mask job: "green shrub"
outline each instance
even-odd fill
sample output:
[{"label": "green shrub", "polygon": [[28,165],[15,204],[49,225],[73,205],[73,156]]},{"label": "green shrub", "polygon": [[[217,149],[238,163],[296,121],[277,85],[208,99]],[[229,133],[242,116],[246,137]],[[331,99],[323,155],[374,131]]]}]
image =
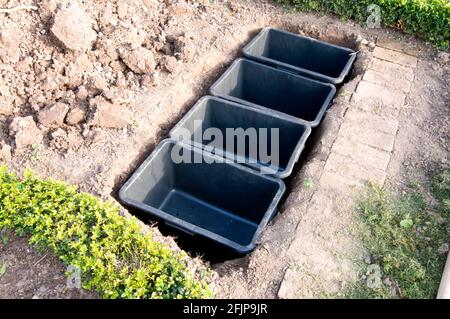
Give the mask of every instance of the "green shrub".
[{"label": "green shrub", "polygon": [[15,175],[8,172],[6,166],[0,166],[0,229],[5,228],[13,229],[19,234],[30,234],[30,243],[45,248],[49,248],[66,264],[81,268],[83,288],[97,290],[106,298],[201,298],[210,297],[211,293],[204,279],[195,279],[188,269],[182,253],[174,253],[167,245],[153,241],[151,235],[143,232],[136,219],[120,216],[118,207],[111,203],[102,201],[88,194],[77,192],[76,188],[61,182],[50,180],[42,180],[27,171],[22,181]]},{"label": "green shrub", "polygon": [[368,5],[375,4],[381,8],[381,24],[399,29],[409,33],[416,34],[424,37],[430,42],[440,48],[445,49],[449,48],[450,38],[450,0],[345,0],[278,0],[281,2],[294,4],[297,9],[304,11],[317,11],[335,14],[346,19],[354,19],[360,22],[365,22],[370,14],[367,9]]}]

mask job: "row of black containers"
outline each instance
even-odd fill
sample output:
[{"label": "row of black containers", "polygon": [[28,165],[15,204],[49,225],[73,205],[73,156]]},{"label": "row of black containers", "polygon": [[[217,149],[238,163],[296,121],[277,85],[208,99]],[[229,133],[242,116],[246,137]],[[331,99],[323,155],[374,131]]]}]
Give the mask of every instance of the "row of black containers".
[{"label": "row of black containers", "polygon": [[[347,75],[356,57],[356,53],[348,49],[273,28],[262,30],[243,50],[244,59],[238,58],[210,88],[211,96],[202,97],[171,131],[171,138],[162,141],[120,190],[119,197],[126,205],[161,219],[167,224],[189,234],[203,236],[241,253],[247,253],[254,249],[262,231],[273,216],[285,189],[282,179],[290,175],[313,128],[319,125],[336,92],[335,85],[341,83]],[[259,148],[265,148],[266,155],[272,152],[272,129],[277,129],[277,145],[278,159],[275,164],[262,160],[254,144],[243,147],[226,145],[215,136],[203,136],[209,127],[226,139],[226,128],[247,130],[251,128],[265,137],[257,136]]]}]

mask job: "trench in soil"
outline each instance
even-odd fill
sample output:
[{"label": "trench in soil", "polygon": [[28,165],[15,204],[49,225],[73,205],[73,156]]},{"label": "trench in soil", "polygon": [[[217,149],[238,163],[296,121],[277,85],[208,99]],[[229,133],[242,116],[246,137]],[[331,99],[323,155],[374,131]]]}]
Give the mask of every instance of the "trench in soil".
[{"label": "trench in soil", "polygon": [[[206,238],[196,235],[190,235],[176,229],[165,224],[165,222],[153,216],[131,207],[125,207],[129,212],[144,222],[158,228],[162,235],[173,237],[178,246],[185,251],[192,257],[200,256],[204,260],[212,265],[246,256],[233,251],[229,248]],[[299,172],[308,161],[314,158],[312,152],[320,141],[321,136],[323,133],[323,126],[319,126],[313,129],[310,136],[307,140],[303,151],[290,176],[284,179],[286,190],[277,207],[278,211],[277,214],[283,214],[282,209],[286,200],[292,189],[294,179]],[[157,134],[156,141],[159,142],[168,137],[168,133],[189,110],[196,102],[200,98],[205,95],[209,95],[208,91],[210,86],[214,83],[236,58],[238,58],[242,55],[238,54],[226,65],[218,65],[212,73],[217,75],[205,79],[203,87],[203,92],[194,99],[188,102],[183,111],[171,121],[162,125],[163,129]],[[117,195],[120,188],[149,155],[154,148],[152,144],[151,150],[147,150],[138,156],[135,162],[134,169],[125,176],[118,179],[112,195],[116,199],[120,202]],[[337,86],[336,97],[340,94],[342,86],[357,76],[353,69],[340,85]],[[343,41],[339,44],[345,47],[355,49],[356,45],[353,41],[349,41],[343,34]],[[256,31],[248,41],[250,41],[257,33]],[[270,221],[266,228],[270,228]],[[247,44],[246,42],[238,52]],[[332,102],[330,107],[334,106]]]}]

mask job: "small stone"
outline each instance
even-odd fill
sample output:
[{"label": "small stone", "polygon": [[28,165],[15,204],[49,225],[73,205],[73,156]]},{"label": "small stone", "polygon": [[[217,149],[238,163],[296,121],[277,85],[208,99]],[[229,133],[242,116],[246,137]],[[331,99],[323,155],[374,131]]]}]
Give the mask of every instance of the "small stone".
[{"label": "small stone", "polygon": [[446,52],[445,52],[442,51],[437,54],[438,61],[444,64],[448,64],[450,61],[450,54]]},{"label": "small stone", "polygon": [[238,4],[231,1],[229,1],[228,0],[227,5],[230,11],[235,12],[233,13],[237,13],[241,10],[241,6]]},{"label": "small stone", "polygon": [[441,245],[438,249],[438,253],[439,255],[443,255],[447,254],[448,250],[449,252],[449,248],[450,248],[448,243],[445,243]]},{"label": "small stone", "polygon": [[368,45],[369,48],[374,49],[376,46],[377,45],[373,42],[369,42]]},{"label": "small stone", "polygon": [[61,150],[66,150],[68,149],[70,145],[69,144],[68,135],[66,131],[61,128],[57,129],[51,133],[50,138],[50,146],[56,149]]},{"label": "small stone", "polygon": [[178,4],[173,4],[168,7],[169,14],[172,16],[175,16],[188,15],[192,13],[192,9],[188,6],[180,3]]},{"label": "small stone", "polygon": [[88,87],[89,91],[93,92],[94,94],[91,95],[96,95],[99,93],[108,89],[108,83],[101,75],[95,74],[90,77]]},{"label": "small stone", "polygon": [[153,52],[143,47],[139,47],[133,50],[123,49],[119,50],[119,54],[123,62],[134,72],[138,74],[143,74],[148,73],[154,70],[156,66],[155,58],[154,57]]},{"label": "small stone", "polygon": [[366,255],[363,260],[365,261],[363,262],[369,265],[372,263],[372,260],[370,255]]},{"label": "small stone", "polygon": [[71,88],[75,88],[80,86],[83,82],[83,78],[85,74],[89,74],[93,72],[94,68],[92,63],[87,56],[83,54],[83,55],[79,56],[75,61],[70,63],[65,67],[64,71],[67,78],[65,85]]},{"label": "small stone", "polygon": [[191,61],[195,56],[196,50],[194,44],[189,39],[184,36],[167,36],[166,40],[168,44],[170,49],[165,54],[173,54],[178,60],[182,60],[186,62]]},{"label": "small stone", "polygon": [[38,113],[38,119],[40,123],[47,127],[59,127],[64,124],[64,120],[70,107],[66,104],[58,102],[51,106],[46,108],[42,110]]},{"label": "small stone", "polygon": [[89,122],[90,125],[96,126],[104,128],[122,128],[127,126],[130,122],[130,117],[125,106],[120,104],[114,104],[110,102],[101,96],[98,96],[92,100],[91,99],[90,106],[94,109],[92,117]]},{"label": "small stone", "polygon": [[361,42],[362,45],[368,45],[369,44],[368,40],[364,39],[362,39]]},{"label": "small stone", "polygon": [[86,113],[84,109],[80,107],[75,107],[69,111],[66,117],[66,123],[69,125],[76,125],[84,121]]},{"label": "small stone", "polygon": [[102,13],[101,13],[99,21],[102,26],[103,27],[107,27],[112,24],[111,23],[114,18],[112,6],[110,2],[107,2],[104,8]]},{"label": "small stone", "polygon": [[128,5],[126,0],[119,0],[117,3],[117,13],[119,17],[119,18],[123,20],[127,18],[128,12]]},{"label": "small stone", "polygon": [[55,16],[51,31],[56,38],[68,49],[81,52],[85,52],[90,48],[92,43],[96,38],[96,33],[92,28],[92,21],[88,14],[82,9],[76,1],[70,1],[60,9]]},{"label": "small stone", "polygon": [[148,88],[152,87],[157,86],[160,84],[160,76],[159,72],[153,72],[152,74],[146,75],[142,77],[141,84],[142,86]]},{"label": "small stone", "polygon": [[42,142],[43,138],[42,132],[38,128],[32,116],[28,116],[26,117],[17,117],[13,119],[9,127],[9,134],[15,138],[15,143],[17,148],[21,148],[25,147],[29,145],[38,144]]},{"label": "small stone", "polygon": [[110,62],[110,64],[109,64],[112,69],[117,72],[123,72],[125,71],[127,67],[123,62],[119,60],[115,60],[115,61]]},{"label": "small stone", "polygon": [[177,73],[179,69],[179,65],[177,60],[175,57],[171,56],[164,56],[160,63],[161,63],[161,65],[162,69],[172,74],[176,74]]},{"label": "small stone", "polygon": [[89,96],[88,92],[86,88],[87,87],[81,86],[78,89],[77,93],[76,91],[76,99],[79,101],[85,101]]},{"label": "small stone", "polygon": [[12,101],[3,97],[0,94],[0,115],[3,115],[8,116],[12,114],[14,109]]},{"label": "small stone", "polygon": [[383,279],[384,286],[385,284],[388,288],[389,287],[392,285],[392,282],[389,277],[387,277]]},{"label": "small stone", "polygon": [[3,161],[10,162],[11,160],[11,152],[12,148],[11,146],[7,144],[3,144],[0,149],[0,160],[5,160]]},{"label": "small stone", "polygon": [[26,72],[33,64],[33,59],[31,56],[27,56],[15,64],[14,69],[19,72]]}]

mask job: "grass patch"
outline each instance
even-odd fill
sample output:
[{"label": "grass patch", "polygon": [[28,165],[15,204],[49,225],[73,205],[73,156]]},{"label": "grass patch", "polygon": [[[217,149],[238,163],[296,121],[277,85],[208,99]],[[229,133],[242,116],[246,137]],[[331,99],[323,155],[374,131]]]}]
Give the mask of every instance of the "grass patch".
[{"label": "grass patch", "polygon": [[362,23],[366,22],[368,18],[373,19],[373,11],[369,9],[369,5],[377,5],[380,9],[381,24],[401,30],[407,33],[415,34],[425,38],[439,48],[448,50],[450,42],[450,2],[447,0],[347,0],[277,0],[281,3],[294,5],[296,9],[303,11],[316,11],[334,14],[343,19],[353,19]]},{"label": "grass patch", "polygon": [[66,265],[73,265],[81,270],[83,288],[99,291],[105,298],[205,298],[213,296],[202,274],[192,274],[186,265],[185,254],[173,252],[167,245],[153,241],[150,233],[144,233],[135,218],[125,218],[119,214],[119,208],[110,202],[104,202],[89,194],[78,192],[75,187],[57,181],[40,179],[28,171],[22,180],[7,171],[6,166],[0,166],[0,229],[13,229],[19,235],[30,234],[30,243],[53,251]]},{"label": "grass patch", "polygon": [[[366,194],[358,204],[358,209],[361,219],[361,238],[364,246],[371,258],[371,265],[363,267],[364,273],[361,281],[348,289],[345,296],[351,298],[388,298],[392,297],[409,298],[435,298],[436,296],[447,254],[439,254],[439,249],[444,244],[449,242],[450,234],[450,167],[433,178],[429,187],[438,204],[434,207],[428,207],[421,192],[413,190],[400,195],[391,194],[386,191],[375,186],[370,186]],[[366,270],[375,265],[378,269]]]}]

